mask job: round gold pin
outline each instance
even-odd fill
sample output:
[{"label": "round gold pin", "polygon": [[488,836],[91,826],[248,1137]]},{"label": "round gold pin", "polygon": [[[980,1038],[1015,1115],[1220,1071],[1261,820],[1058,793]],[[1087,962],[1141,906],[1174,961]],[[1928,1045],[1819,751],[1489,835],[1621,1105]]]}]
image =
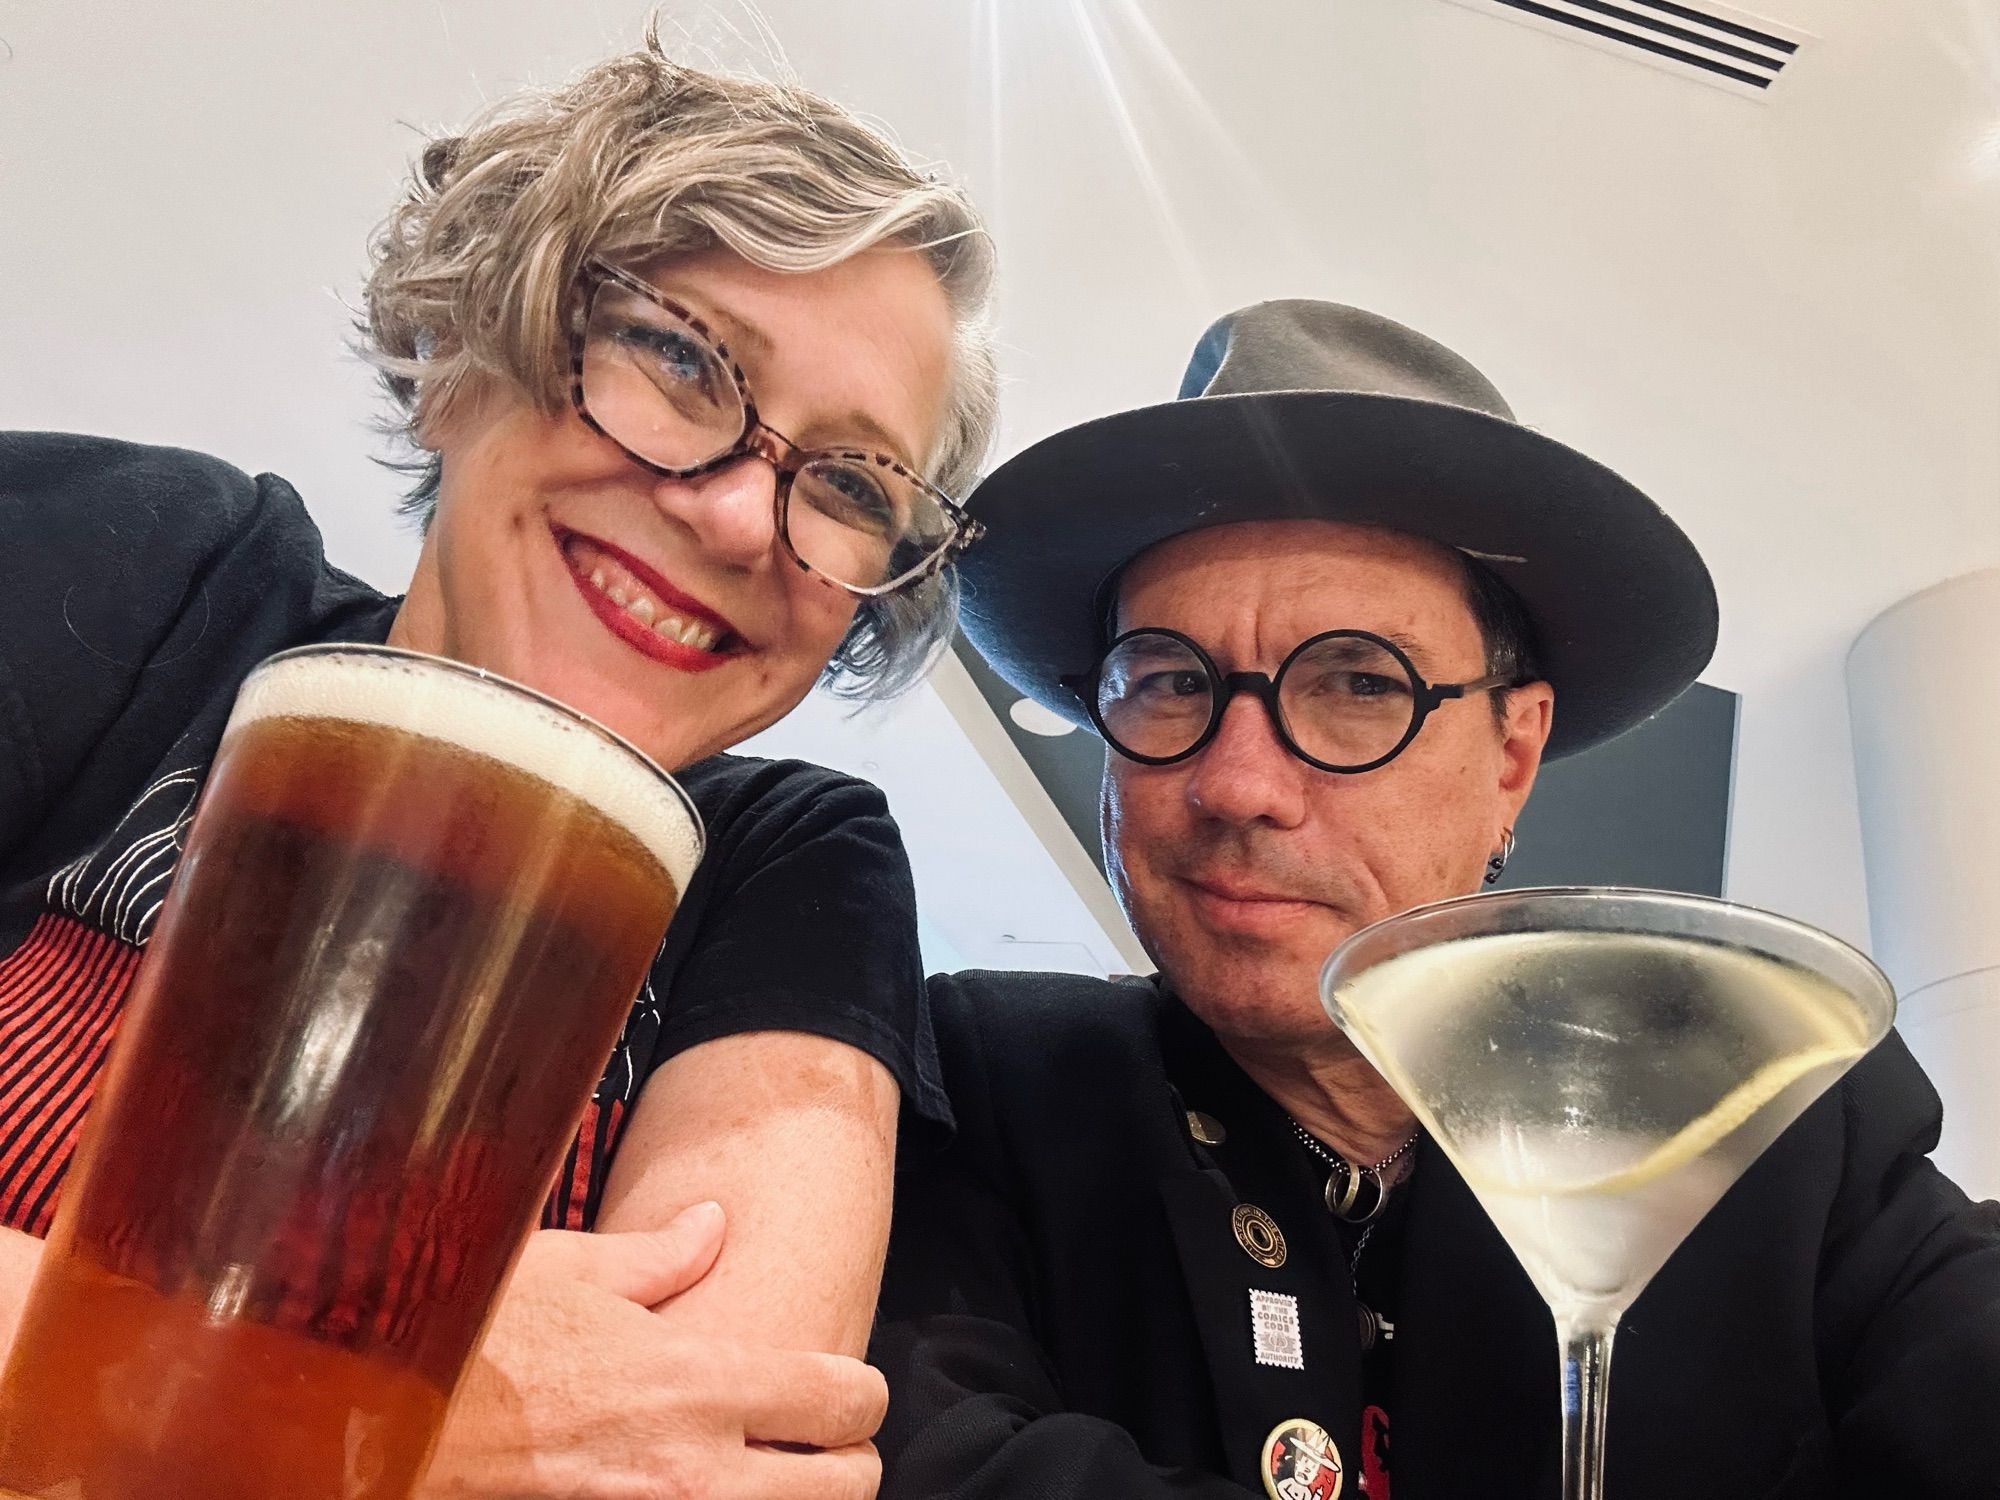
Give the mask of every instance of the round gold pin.
[{"label": "round gold pin", "polygon": [[1336,1445],[1324,1428],[1306,1418],[1294,1418],[1281,1423],[1271,1431],[1264,1446],[1259,1468],[1268,1500],[1336,1500],[1345,1480]]},{"label": "round gold pin", "polygon": [[1199,1143],[1212,1147],[1220,1147],[1226,1139],[1227,1132],[1220,1122],[1212,1116],[1202,1112],[1190,1110],[1186,1116],[1189,1131],[1193,1139]]},{"label": "round gold pin", "polygon": [[1286,1239],[1273,1219],[1263,1209],[1251,1204],[1237,1204],[1232,1213],[1232,1229],[1241,1248],[1256,1261],[1269,1268],[1276,1269],[1283,1266],[1287,1257]]}]

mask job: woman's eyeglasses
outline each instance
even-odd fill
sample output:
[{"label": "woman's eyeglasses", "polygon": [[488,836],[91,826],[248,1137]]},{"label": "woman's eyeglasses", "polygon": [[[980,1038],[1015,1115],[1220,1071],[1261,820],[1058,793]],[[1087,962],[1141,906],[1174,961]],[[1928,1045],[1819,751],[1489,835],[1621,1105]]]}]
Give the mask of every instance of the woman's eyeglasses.
[{"label": "woman's eyeglasses", "polygon": [[760,421],[743,372],[698,317],[642,279],[605,262],[592,260],[580,275],[578,313],[572,332],[572,403],[582,419],[648,471],[679,479],[705,474],[748,454],[761,458],[777,470],[775,532],[795,563],[860,597],[887,595],[940,570],[982,534],[983,527],[940,490],[889,454],[853,449],[804,450]]}]

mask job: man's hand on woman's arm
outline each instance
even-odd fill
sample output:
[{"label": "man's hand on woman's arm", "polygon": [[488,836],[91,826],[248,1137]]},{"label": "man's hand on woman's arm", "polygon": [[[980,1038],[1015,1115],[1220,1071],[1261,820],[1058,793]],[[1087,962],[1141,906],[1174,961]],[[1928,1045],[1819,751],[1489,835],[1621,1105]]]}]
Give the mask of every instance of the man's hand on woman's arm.
[{"label": "man's hand on woman's arm", "polygon": [[[532,1236],[477,1359],[463,1384],[421,1497],[425,1500],[760,1500],[807,1494],[841,1500],[870,1500],[879,1481],[879,1464],[869,1443],[887,1401],[882,1378],[867,1366],[836,1356],[764,1349],[679,1328],[648,1310],[687,1291],[709,1273],[723,1242],[723,1215],[710,1203],[686,1210],[662,1229],[586,1235],[547,1230]],[[771,1444],[799,1445],[825,1451],[794,1453]]]},{"label": "man's hand on woman's arm", "polygon": [[726,1037],[690,1049],[657,1069],[641,1094],[608,1181],[597,1234],[538,1233],[531,1242],[451,1419],[422,1500],[774,1500],[873,1500],[881,1471],[870,1440],[887,1408],[883,1377],[859,1360],[872,1319],[888,1226],[899,1092],[882,1064],[846,1044],[799,1033],[765,1032]]}]

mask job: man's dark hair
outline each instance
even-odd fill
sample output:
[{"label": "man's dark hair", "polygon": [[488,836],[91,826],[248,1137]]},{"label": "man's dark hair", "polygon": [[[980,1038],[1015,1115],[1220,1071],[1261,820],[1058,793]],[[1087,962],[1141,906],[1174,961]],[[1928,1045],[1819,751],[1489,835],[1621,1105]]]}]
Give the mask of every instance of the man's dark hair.
[{"label": "man's dark hair", "polygon": [[[1466,599],[1482,637],[1486,675],[1502,677],[1511,685],[1521,685],[1539,679],[1540,671],[1533,627],[1516,595],[1489,567],[1473,556],[1457,550],[1463,572]],[[1496,722],[1504,721],[1508,695],[1504,689],[1490,693]]]}]

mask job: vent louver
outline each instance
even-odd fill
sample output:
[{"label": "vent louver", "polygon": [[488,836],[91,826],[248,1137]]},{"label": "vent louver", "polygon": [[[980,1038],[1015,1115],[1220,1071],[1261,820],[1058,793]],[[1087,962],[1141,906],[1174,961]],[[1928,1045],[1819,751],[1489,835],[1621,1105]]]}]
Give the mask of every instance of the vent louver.
[{"label": "vent louver", "polygon": [[1764,99],[1812,38],[1796,29],[1719,6],[1661,0],[1453,0],[1459,5],[1524,24],[1744,95]]}]

